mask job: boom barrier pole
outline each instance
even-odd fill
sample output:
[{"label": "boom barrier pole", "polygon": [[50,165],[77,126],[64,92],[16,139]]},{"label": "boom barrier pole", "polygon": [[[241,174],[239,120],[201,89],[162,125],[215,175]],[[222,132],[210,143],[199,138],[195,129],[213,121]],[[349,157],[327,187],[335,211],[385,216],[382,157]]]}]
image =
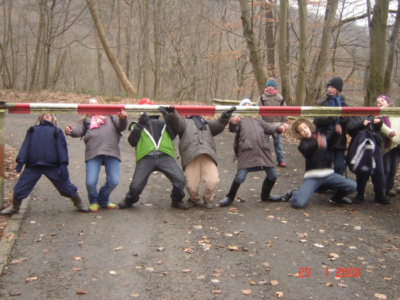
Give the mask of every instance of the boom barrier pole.
[{"label": "boom barrier pole", "polygon": [[[377,107],[331,107],[309,106],[236,106],[236,110],[233,114],[244,116],[248,115],[263,116],[299,116],[306,117],[329,116],[366,116],[370,115],[377,116],[400,116],[400,107],[387,107],[383,108]],[[171,105],[129,105],[101,105],[79,104],[41,103],[6,103],[3,105],[0,104],[0,108],[7,109],[10,114],[40,114],[44,113],[67,114],[109,114],[114,115],[123,109],[129,114],[139,114],[145,111],[149,114],[160,114],[158,107],[167,107]],[[232,106],[227,105],[207,106],[173,105],[179,115],[197,115],[210,116],[219,115],[230,108]]]}]

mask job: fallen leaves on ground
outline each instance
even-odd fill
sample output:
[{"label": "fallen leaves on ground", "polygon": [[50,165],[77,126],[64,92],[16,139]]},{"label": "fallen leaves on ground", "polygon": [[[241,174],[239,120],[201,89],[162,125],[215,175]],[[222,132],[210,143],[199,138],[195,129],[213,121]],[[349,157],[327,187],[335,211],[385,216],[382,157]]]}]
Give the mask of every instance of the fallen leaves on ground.
[{"label": "fallen leaves on ground", "polygon": [[238,246],[227,246],[228,250],[231,251],[238,251]]},{"label": "fallen leaves on ground", "polygon": [[274,286],[279,284],[280,283],[276,280],[272,280],[271,279],[270,284]]},{"label": "fallen leaves on ground", "polygon": [[251,294],[251,290],[247,289],[243,290],[242,289],[242,294],[247,295]]},{"label": "fallen leaves on ground", "polygon": [[122,245],[121,247],[117,247],[112,250],[114,251],[118,251],[123,249]]},{"label": "fallen leaves on ground", "polygon": [[275,294],[275,296],[279,298],[282,297],[283,297],[283,292],[281,291],[277,291]]}]

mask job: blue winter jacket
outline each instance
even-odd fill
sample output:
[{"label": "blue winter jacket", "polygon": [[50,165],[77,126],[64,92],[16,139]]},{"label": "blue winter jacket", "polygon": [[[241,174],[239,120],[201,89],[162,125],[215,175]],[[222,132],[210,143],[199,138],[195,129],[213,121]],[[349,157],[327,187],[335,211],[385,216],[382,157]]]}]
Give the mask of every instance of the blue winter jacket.
[{"label": "blue winter jacket", "polygon": [[26,167],[42,166],[59,167],[62,162],[68,164],[69,161],[67,145],[64,133],[61,129],[56,127],[51,123],[47,121],[43,121],[39,126],[35,126],[28,129],[26,136],[18,154],[16,162],[26,164]]}]

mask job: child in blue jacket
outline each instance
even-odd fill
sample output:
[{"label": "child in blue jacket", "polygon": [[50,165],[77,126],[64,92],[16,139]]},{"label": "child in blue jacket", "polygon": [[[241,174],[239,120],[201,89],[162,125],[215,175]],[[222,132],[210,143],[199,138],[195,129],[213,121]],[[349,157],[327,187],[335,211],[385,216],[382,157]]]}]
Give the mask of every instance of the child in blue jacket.
[{"label": "child in blue jacket", "polygon": [[56,119],[54,115],[50,114],[43,114],[39,119],[39,125],[32,127],[27,131],[26,136],[16,159],[17,163],[16,170],[20,174],[24,165],[26,166],[14,188],[13,198],[11,206],[1,211],[0,215],[11,215],[19,211],[22,200],[28,196],[42,175],[45,175],[53,184],[62,196],[70,198],[73,203],[80,212],[89,212],[88,208],[84,206],[77,190],[76,186],[72,184],[69,178],[68,165],[69,161],[67,145],[64,133],[56,125]]}]

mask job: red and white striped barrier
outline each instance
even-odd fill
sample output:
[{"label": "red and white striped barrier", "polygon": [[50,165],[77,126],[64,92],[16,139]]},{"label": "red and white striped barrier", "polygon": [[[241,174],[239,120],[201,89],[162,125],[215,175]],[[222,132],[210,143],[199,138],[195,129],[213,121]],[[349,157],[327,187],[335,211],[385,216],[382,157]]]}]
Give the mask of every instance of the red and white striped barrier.
[{"label": "red and white striped barrier", "polygon": [[[385,108],[375,107],[342,107],[296,106],[236,106],[235,115],[272,116],[301,116],[305,117],[326,116],[366,116],[370,115],[377,116],[400,116],[400,107],[389,107]],[[150,114],[160,114],[158,107],[165,107],[170,105],[101,105],[79,104],[43,103],[5,103],[4,107],[10,114],[40,114],[45,113],[68,114],[107,114],[114,115],[123,109],[129,114],[139,114],[144,111]],[[219,115],[232,107],[227,105],[207,106],[175,105],[173,106],[180,115],[195,115],[210,116]]]}]

